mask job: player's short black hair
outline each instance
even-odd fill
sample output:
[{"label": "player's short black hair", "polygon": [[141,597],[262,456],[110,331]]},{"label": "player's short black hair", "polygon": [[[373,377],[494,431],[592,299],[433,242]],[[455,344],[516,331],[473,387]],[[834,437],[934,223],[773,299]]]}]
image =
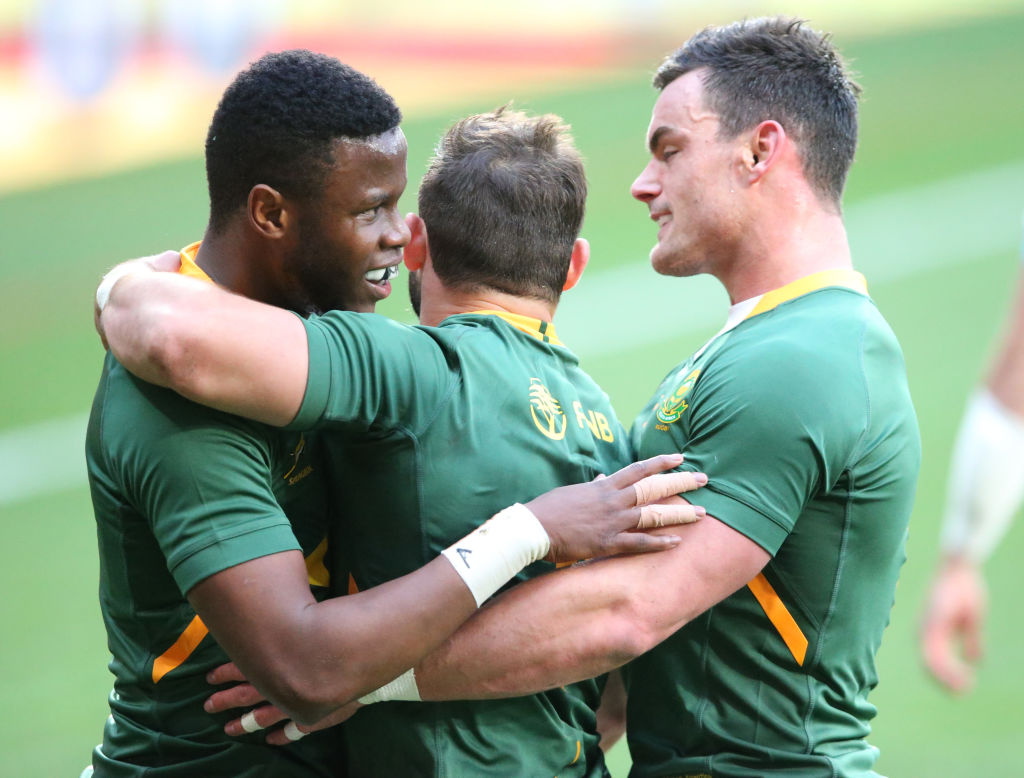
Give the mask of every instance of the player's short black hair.
[{"label": "player's short black hair", "polygon": [[321,191],[337,140],[344,138],[367,138],[398,127],[402,116],[392,97],[370,78],[334,58],[306,50],[291,50],[264,55],[239,74],[224,92],[210,125],[205,146],[207,177],[211,204],[209,225],[216,232],[238,208],[244,207],[252,187],[261,183],[273,187],[286,196],[302,200],[314,197]]},{"label": "player's short black hair", "polygon": [[583,223],[587,186],[582,160],[562,120],[555,115],[532,116],[505,108],[460,120],[443,136],[419,190],[418,210],[426,225],[432,263],[439,278],[448,286],[468,289],[485,287],[512,294],[557,302],[566,279],[573,246]]},{"label": "player's short black hair", "polygon": [[807,179],[820,196],[838,206],[857,143],[857,99],[861,91],[828,36],[808,28],[802,20],[783,17],[764,17],[701,30],[665,60],[654,77],[654,86],[659,90],[691,70],[708,69],[703,79],[708,107],[719,116],[722,134],[731,138],[769,118],[778,121],[796,142]]}]

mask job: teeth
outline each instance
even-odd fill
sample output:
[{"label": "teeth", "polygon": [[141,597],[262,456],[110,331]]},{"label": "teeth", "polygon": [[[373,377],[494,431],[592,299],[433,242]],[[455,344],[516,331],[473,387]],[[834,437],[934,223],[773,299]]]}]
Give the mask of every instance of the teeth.
[{"label": "teeth", "polygon": [[378,268],[368,271],[364,274],[364,278],[373,283],[381,283],[398,275],[398,265],[392,265],[394,266]]}]

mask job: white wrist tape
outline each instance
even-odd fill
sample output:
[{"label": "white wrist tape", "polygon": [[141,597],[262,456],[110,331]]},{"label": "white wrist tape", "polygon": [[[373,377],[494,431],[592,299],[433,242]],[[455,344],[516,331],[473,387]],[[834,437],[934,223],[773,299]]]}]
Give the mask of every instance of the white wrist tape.
[{"label": "white wrist tape", "polygon": [[421,699],[415,678],[414,669],[412,668],[387,684],[358,699],[361,704],[367,705],[379,702],[396,700],[413,701],[420,701]]},{"label": "white wrist tape", "polygon": [[135,272],[139,272],[140,268],[133,262],[127,262],[114,267],[103,278],[96,292],[96,303],[101,313],[108,302],[112,290],[115,284],[122,278]]},{"label": "white wrist tape", "polygon": [[972,395],[960,427],[952,458],[947,506],[941,534],[941,547],[947,554],[961,554],[980,564],[991,554],[1005,533],[1024,496],[1024,420],[1009,411],[984,388]]},{"label": "white wrist tape", "polygon": [[442,552],[463,579],[479,606],[526,566],[545,557],[550,549],[550,539],[543,526],[528,508],[518,503],[501,511],[468,535]]}]

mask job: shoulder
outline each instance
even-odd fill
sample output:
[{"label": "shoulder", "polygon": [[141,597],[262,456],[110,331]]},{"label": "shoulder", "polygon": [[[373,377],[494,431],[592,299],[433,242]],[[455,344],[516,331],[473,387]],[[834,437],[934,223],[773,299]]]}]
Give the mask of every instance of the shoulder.
[{"label": "shoulder", "polygon": [[227,456],[233,455],[242,449],[267,451],[273,439],[264,425],[194,403],[170,390],[150,384],[130,374],[112,357],[108,357],[101,386],[102,394],[93,409],[97,442],[110,453],[149,458],[163,458],[180,455],[184,457],[194,456],[198,449],[224,449]]},{"label": "shoulder", "polygon": [[887,328],[870,300],[862,295],[843,289],[822,291],[793,301],[745,322],[729,335],[726,344],[708,360],[701,384],[728,384],[730,394],[737,396],[760,396],[787,405],[799,406],[809,402],[852,402],[865,394],[864,351],[874,333]]}]

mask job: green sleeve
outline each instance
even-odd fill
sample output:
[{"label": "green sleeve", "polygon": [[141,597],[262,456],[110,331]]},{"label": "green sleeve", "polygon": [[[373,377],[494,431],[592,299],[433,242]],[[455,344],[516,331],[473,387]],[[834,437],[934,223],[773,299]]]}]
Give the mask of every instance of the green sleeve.
[{"label": "green sleeve", "polygon": [[442,330],[404,325],[379,315],[337,311],[304,320],[309,350],[309,372],[304,400],[289,429],[306,429],[322,427],[340,428],[362,433],[405,429],[417,434],[432,421],[438,404],[451,394],[458,382],[457,359]]},{"label": "green sleeve", "polygon": [[104,409],[101,432],[108,467],[134,509],[146,519],[167,561],[168,569],[183,593],[211,574],[259,557],[300,547],[272,491],[270,429],[189,402],[172,392],[142,382],[122,372],[113,377]]},{"label": "green sleeve", "polygon": [[792,348],[748,350],[710,366],[694,387],[691,406],[682,425],[669,425],[674,441],[686,455],[686,468],[705,471],[710,483],[693,498],[712,515],[775,554],[794,527],[805,506],[819,489],[830,489],[848,464],[864,426],[865,392],[862,377],[854,371],[827,374],[809,351],[798,346]]}]

